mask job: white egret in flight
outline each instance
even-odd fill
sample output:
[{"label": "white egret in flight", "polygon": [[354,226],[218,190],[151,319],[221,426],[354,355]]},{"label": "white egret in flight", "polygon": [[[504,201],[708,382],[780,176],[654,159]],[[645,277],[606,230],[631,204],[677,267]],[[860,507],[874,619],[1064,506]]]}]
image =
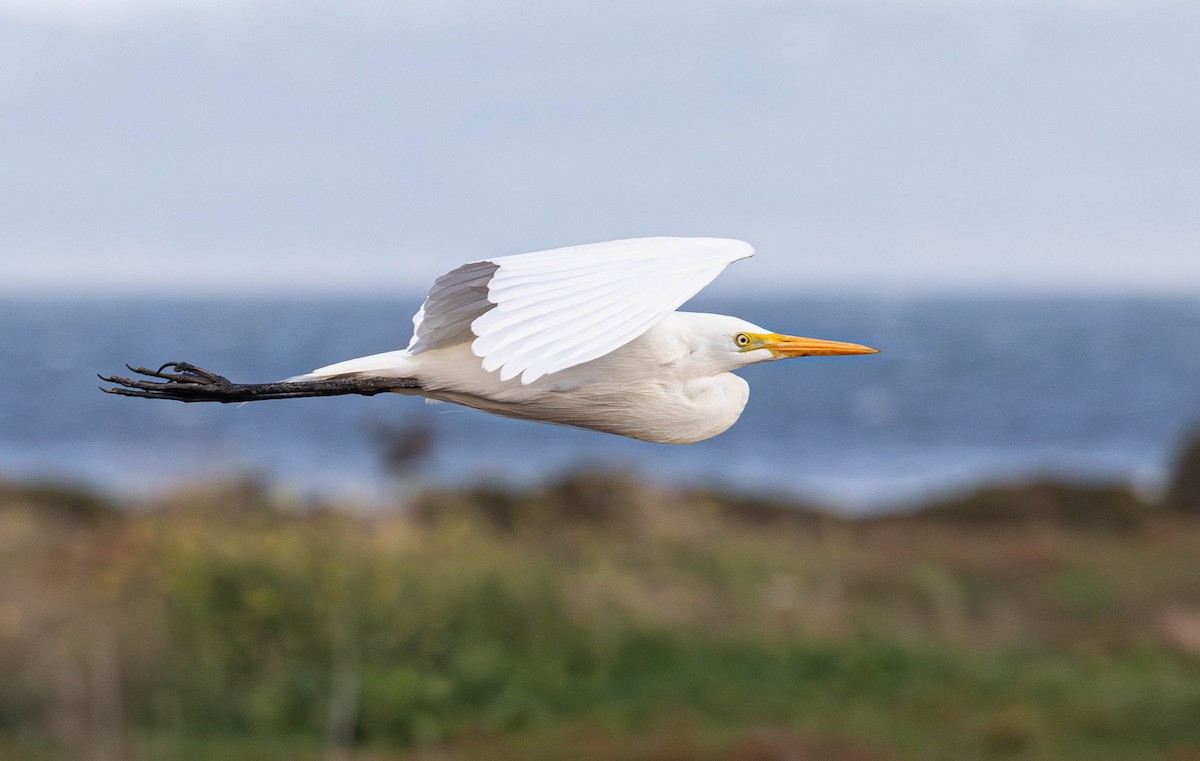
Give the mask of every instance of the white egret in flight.
[{"label": "white egret in flight", "polygon": [[130,368],[161,380],[149,381],[101,376],[116,385],[109,393],[187,401],[234,401],[343,394],[372,394],[389,391],[451,402],[509,417],[581,427],[654,442],[693,443],[718,435],[736,422],[749,398],[749,384],[732,372],[747,365],[793,357],[878,353],[876,349],[858,344],[781,335],[732,316],[675,311],[733,262],[753,255],[750,244],[729,239],[656,237],[622,240],[468,262],[437,279],[413,320],[415,332],[407,348],[338,362],[280,383],[236,384],[185,362],[172,362],[156,370]]}]

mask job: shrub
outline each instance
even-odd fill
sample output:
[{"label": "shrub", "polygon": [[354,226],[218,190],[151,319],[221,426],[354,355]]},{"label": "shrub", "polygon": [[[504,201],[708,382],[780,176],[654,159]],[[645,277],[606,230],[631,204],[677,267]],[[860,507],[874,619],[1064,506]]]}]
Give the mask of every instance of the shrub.
[{"label": "shrub", "polygon": [[1200,516],[1200,430],[1196,430],[1191,436],[1178,455],[1168,491],[1167,502],[1169,506],[1178,511]]}]

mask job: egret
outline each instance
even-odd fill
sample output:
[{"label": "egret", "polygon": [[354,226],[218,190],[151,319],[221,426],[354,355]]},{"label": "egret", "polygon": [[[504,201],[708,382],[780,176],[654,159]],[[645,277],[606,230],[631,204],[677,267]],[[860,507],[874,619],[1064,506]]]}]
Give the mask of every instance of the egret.
[{"label": "egret", "polygon": [[754,255],[750,244],[730,239],[657,237],[610,241],[469,262],[437,278],[413,320],[414,332],[407,348],[342,361],[278,383],[238,384],[185,362],[171,362],[156,370],[129,368],[156,381],[100,376],[116,385],[109,393],[184,401],[245,401],[274,398],[393,392],[458,404],[507,417],[567,425],[661,443],[694,443],[726,431],[740,416],[749,398],[749,384],[733,372],[745,366],[791,357],[874,354],[879,350],[859,344],[783,335],[732,316],[675,311],[732,263]]}]

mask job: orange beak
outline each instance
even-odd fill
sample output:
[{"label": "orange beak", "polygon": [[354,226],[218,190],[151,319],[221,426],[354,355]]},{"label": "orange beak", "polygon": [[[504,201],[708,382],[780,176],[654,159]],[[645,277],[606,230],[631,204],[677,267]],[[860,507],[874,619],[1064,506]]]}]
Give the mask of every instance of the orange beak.
[{"label": "orange beak", "polygon": [[820,339],[790,336],[779,334],[767,334],[756,337],[762,342],[758,348],[767,348],[776,358],[796,357],[875,354],[880,353],[878,349],[858,344]]}]

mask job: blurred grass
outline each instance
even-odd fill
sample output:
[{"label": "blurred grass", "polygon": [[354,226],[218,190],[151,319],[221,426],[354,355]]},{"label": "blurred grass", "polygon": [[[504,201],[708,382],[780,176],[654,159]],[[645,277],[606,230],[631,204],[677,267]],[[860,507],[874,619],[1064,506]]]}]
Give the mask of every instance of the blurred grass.
[{"label": "blurred grass", "polygon": [[1200,521],[1142,503],[1128,491],[1038,484],[1023,488],[989,489],[903,517],[849,523],[798,505],[701,493],[664,493],[618,477],[587,476],[524,495],[486,490],[425,494],[402,512],[373,516],[287,501],[252,483],[179,492],[132,511],[66,488],[4,486],[0,496],[0,759],[400,759],[1177,759],[1200,759]]}]

